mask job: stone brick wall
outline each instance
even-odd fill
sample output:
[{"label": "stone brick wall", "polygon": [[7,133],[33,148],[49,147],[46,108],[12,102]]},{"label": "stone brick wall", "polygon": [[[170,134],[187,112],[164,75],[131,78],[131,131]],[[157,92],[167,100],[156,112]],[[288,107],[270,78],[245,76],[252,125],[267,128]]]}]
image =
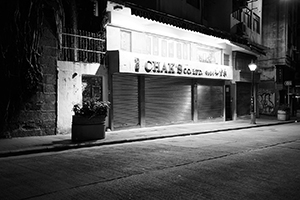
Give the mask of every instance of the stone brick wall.
[{"label": "stone brick wall", "polygon": [[45,27],[43,31],[40,43],[41,54],[40,61],[41,67],[42,65],[43,80],[41,84],[39,92],[38,92],[27,102],[25,104],[19,115],[14,118],[10,125],[10,131],[9,135],[12,137],[37,136],[48,135],[52,135],[56,134],[57,112],[57,62],[58,50],[57,41],[52,32],[49,28]]}]

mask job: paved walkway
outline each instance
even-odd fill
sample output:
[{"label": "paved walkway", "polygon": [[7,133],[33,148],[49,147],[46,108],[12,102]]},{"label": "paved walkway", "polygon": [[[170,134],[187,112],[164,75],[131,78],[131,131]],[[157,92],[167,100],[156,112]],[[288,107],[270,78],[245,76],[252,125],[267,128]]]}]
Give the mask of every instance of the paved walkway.
[{"label": "paved walkway", "polygon": [[256,124],[250,124],[250,119],[239,119],[235,121],[217,122],[205,122],[174,125],[145,128],[140,128],[124,130],[106,132],[106,136],[105,139],[93,141],[81,142],[72,142],[70,134],[63,135],[41,136],[28,137],[5,139],[0,139],[0,157],[12,156],[54,151],[59,151],[76,148],[97,146],[104,145],[118,144],[122,143],[162,138],[209,133],[216,132],[259,127],[284,124],[297,122],[296,117],[288,121],[279,121],[274,117],[268,117],[264,116],[256,119]]}]

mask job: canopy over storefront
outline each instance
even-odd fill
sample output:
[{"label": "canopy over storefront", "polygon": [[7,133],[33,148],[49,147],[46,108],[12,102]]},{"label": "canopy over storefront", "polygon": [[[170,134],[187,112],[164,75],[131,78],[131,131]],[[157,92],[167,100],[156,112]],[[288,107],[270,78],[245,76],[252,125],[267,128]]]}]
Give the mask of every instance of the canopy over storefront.
[{"label": "canopy over storefront", "polygon": [[188,20],[160,12],[158,11],[146,8],[140,6],[129,2],[125,2],[124,5],[130,13],[130,14],[163,24],[167,24],[178,28],[195,32],[205,34],[203,35],[212,36],[221,39],[228,40],[229,42],[246,50],[253,54],[253,53],[257,55],[261,54],[265,54],[266,48],[263,46],[250,41],[246,38],[240,36],[216,29],[199,24],[193,22]]}]

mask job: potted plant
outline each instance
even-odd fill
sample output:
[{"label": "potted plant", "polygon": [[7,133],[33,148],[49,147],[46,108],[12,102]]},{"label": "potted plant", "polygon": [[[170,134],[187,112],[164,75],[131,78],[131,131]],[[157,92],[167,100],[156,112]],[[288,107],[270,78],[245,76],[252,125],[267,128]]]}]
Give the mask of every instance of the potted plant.
[{"label": "potted plant", "polygon": [[90,140],[105,139],[105,119],[107,115],[108,111],[110,107],[110,102],[106,101],[101,101],[95,98],[91,98],[84,101],[83,105],[78,104],[74,105],[73,110],[74,114],[72,118],[72,141],[83,141]]},{"label": "potted plant", "polygon": [[278,107],[277,116],[278,120],[285,121],[290,119],[290,107],[288,106],[289,105],[283,104]]}]

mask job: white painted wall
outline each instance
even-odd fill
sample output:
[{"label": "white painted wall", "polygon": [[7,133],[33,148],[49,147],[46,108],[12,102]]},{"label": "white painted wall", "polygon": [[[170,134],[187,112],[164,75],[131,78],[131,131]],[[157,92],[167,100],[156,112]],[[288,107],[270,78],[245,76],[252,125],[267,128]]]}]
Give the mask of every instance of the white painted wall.
[{"label": "white painted wall", "polygon": [[99,63],[86,63],[74,62],[58,61],[57,65],[58,67],[58,100],[57,104],[58,110],[58,115],[57,130],[58,134],[70,134],[71,132],[72,117],[73,113],[72,111],[73,105],[78,103],[82,103],[82,86],[81,82],[82,74],[97,75],[102,76],[103,82],[103,100],[108,101],[108,74],[107,70],[104,65],[100,65]]}]

